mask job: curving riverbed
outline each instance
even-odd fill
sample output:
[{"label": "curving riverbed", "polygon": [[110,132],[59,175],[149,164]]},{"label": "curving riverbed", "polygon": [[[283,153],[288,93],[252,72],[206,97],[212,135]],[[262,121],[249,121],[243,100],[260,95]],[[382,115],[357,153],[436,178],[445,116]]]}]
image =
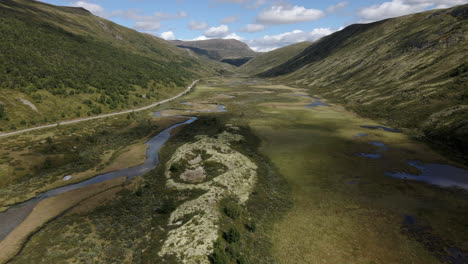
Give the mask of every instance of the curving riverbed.
[{"label": "curving riverbed", "polygon": [[[6,238],[10,232],[11,232],[28,217],[38,203],[45,199],[57,196],[61,194],[82,188],[91,185],[111,180],[118,178],[125,177],[127,182],[138,176],[145,174],[156,167],[159,163],[159,151],[162,147],[170,138],[172,130],[180,126],[192,123],[198,119],[198,117],[188,116],[172,115],[175,117],[183,117],[188,119],[183,122],[175,124],[165,129],[146,142],[148,146],[146,153],[146,159],[144,163],[138,166],[132,167],[97,175],[91,178],[81,182],[64,186],[47,191],[38,195],[34,198],[22,203],[10,207],[7,211],[0,213],[0,241]],[[183,111],[194,113],[213,112],[225,112],[227,111],[224,105],[214,105],[217,107],[212,110],[168,109],[155,112],[153,116],[168,116],[161,113],[172,110]],[[190,105],[188,102],[183,104]]]}]

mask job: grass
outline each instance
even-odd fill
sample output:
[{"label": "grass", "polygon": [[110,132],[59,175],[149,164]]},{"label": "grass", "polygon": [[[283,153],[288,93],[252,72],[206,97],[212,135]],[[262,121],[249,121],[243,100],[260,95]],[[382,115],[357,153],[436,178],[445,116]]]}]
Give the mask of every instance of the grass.
[{"label": "grass", "polygon": [[[5,206],[26,200],[38,193],[70,183],[80,181],[95,175],[116,169],[141,164],[144,160],[145,140],[158,131],[181,120],[180,118],[161,118],[146,117],[144,112],[136,118],[120,117],[106,119],[102,121],[91,121],[87,123],[85,128],[81,125],[75,125],[33,133],[7,138],[0,144],[0,154],[7,162],[0,167],[0,186],[2,186],[0,202],[0,206]],[[72,180],[65,182],[61,180],[65,175],[73,175]]]},{"label": "grass", "polygon": [[[91,14],[83,9],[58,7],[37,1],[17,0],[7,0],[0,2],[0,30],[2,37],[0,41],[0,69],[1,89],[0,102],[0,132],[8,131],[77,118],[84,117],[146,105],[177,94],[199,76],[214,71],[216,62],[206,65],[165,41],[121,26]],[[30,101],[37,107],[37,112],[21,103],[20,97]]]},{"label": "grass", "polygon": [[[411,238],[402,234],[400,229],[403,215],[415,215],[423,221],[428,221],[436,233],[466,248],[466,234],[463,222],[454,220],[466,213],[467,206],[463,198],[463,192],[442,190],[419,183],[401,181],[385,177],[384,172],[410,170],[405,164],[406,160],[424,160],[436,162],[451,163],[423,145],[413,141],[404,135],[377,131],[366,131],[358,127],[363,124],[374,123],[345,111],[340,107],[304,109],[304,103],[279,102],[260,105],[259,110],[271,114],[270,118],[264,118],[251,120],[251,126],[263,142],[261,150],[278,168],[289,184],[294,207],[281,220],[276,223],[272,232],[273,251],[278,263],[439,263],[437,259]],[[384,154],[384,160],[365,160],[352,154],[370,150],[368,141],[382,141],[392,148]],[[363,140],[352,137],[359,132],[366,132],[370,135]],[[346,184],[353,179],[359,179],[356,185]],[[294,99],[304,101],[308,99]]]},{"label": "grass", "polygon": [[121,186],[125,183],[125,178],[120,178],[93,185],[80,189],[68,192],[58,196],[40,202],[26,219],[2,241],[0,243],[0,262],[4,262],[16,255],[31,234],[39,230],[43,225],[57,217],[77,204],[88,198],[108,190]]},{"label": "grass", "polygon": [[[239,206],[235,201],[228,199],[222,201],[219,207],[221,215],[219,237],[210,260],[215,263],[441,263],[433,249],[443,253],[447,245],[467,249],[466,217],[468,206],[463,191],[444,189],[418,182],[404,181],[383,176],[386,171],[414,171],[405,162],[414,159],[426,162],[448,163],[459,166],[436,153],[427,146],[402,134],[363,129],[360,125],[375,125],[375,121],[360,117],[339,106],[310,108],[303,107],[312,99],[288,95],[301,90],[283,85],[238,84],[234,86],[224,85],[241,79],[208,79],[204,83],[219,83],[219,87],[201,85],[183,101],[208,102],[213,99],[226,105],[229,112],[220,114],[210,113],[198,114],[199,119],[188,127],[180,128],[160,152],[161,165],[127,189],[119,192],[100,207],[98,199],[88,208],[71,212],[47,225],[30,239],[21,254],[13,259],[10,263],[39,263],[42,259],[51,262],[93,261],[99,263],[129,262],[158,263],[164,261],[157,255],[170,228],[167,225],[169,214],[183,202],[198,197],[200,192],[172,191],[165,188],[164,166],[177,148],[189,142],[194,142],[197,135],[217,135],[228,123],[240,128],[238,133],[244,136],[243,142],[233,143],[230,146],[258,164],[258,183],[245,206]],[[413,215],[423,226],[429,226],[431,249],[417,234],[406,232],[402,224],[405,215]],[[382,141],[389,147],[382,159],[371,160],[353,155],[354,153],[376,151],[367,141]],[[235,94],[236,98],[216,97],[218,93]],[[369,134],[365,138],[352,137],[361,131]],[[250,92],[272,90],[252,97]],[[165,263],[177,263],[175,259],[168,257]],[[175,108],[177,104],[173,103],[167,108]]]},{"label": "grass", "polygon": [[[468,77],[466,69],[467,57],[466,40],[459,38],[467,28],[466,17],[461,16],[468,8],[466,4],[447,9],[430,11],[364,24],[351,25],[312,44],[301,52],[294,45],[283,49],[297,52],[286,53],[279,50],[263,54],[247,64],[245,74],[257,74],[266,77],[274,77],[276,82],[284,82],[290,85],[307,89],[344,106],[360,115],[384,122],[403,129],[408,133],[432,143],[449,155],[458,156],[461,162],[465,161],[468,148],[466,120],[468,116],[467,107],[467,83]],[[275,65],[277,56],[281,62]],[[249,64],[255,67],[249,68]]]}]

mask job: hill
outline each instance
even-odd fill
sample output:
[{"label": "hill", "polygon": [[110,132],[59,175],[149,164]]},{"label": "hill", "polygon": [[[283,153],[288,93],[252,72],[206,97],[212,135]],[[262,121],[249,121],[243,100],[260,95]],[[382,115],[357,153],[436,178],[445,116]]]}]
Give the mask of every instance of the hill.
[{"label": "hill", "polygon": [[239,66],[245,63],[257,55],[257,53],[250,49],[248,45],[240,41],[233,39],[207,39],[209,40],[191,41],[186,41],[176,40],[170,42],[178,47],[190,50],[209,59],[227,63],[232,65]]},{"label": "hill", "polygon": [[257,56],[248,62],[241,66],[238,70],[238,72],[243,73],[254,74],[258,74],[276,67],[286,62],[295,56],[300,53],[306,48],[310,46],[314,42],[308,42],[306,41],[279,48],[269,52],[263,53]]},{"label": "hill", "polygon": [[62,7],[29,0],[6,0],[0,2],[0,75],[0,129],[4,131],[67,119],[130,108],[156,101],[176,94],[201,75],[214,72],[198,60],[171,45],[167,41],[123,27],[94,15],[82,8]]},{"label": "hill", "polygon": [[259,75],[265,77],[275,77],[279,80],[310,88],[312,92],[321,94],[327,98],[344,105],[362,115],[383,120],[394,126],[404,128],[418,136],[462,152],[468,155],[468,22],[468,4],[448,9],[430,11],[381,21],[368,24],[356,24],[323,38],[286,62],[271,69],[264,66],[264,71]]}]

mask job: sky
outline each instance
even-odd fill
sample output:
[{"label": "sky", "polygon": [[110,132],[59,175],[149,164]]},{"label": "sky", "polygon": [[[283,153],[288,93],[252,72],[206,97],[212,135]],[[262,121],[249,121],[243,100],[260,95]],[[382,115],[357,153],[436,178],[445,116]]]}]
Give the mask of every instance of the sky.
[{"label": "sky", "polygon": [[338,0],[318,1],[312,0],[182,0],[41,0],[56,5],[83,7],[96,15],[107,19],[124,26],[169,40],[177,39],[184,40],[200,40],[212,38],[238,39],[246,43],[255,51],[264,52],[302,41],[314,41],[354,23],[367,23],[379,20],[437,8],[445,8],[468,3],[468,0],[350,0],[346,1]]}]

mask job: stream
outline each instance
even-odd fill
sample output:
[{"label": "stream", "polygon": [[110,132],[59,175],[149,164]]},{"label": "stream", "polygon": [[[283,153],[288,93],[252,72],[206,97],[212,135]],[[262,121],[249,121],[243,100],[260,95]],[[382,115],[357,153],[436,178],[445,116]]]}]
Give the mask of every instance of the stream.
[{"label": "stream", "polygon": [[[32,211],[38,203],[45,199],[57,196],[64,193],[82,188],[91,185],[103,182],[122,177],[126,177],[127,182],[131,181],[135,177],[143,175],[152,170],[159,164],[159,151],[162,147],[170,138],[172,130],[180,126],[192,123],[198,119],[197,117],[175,115],[174,117],[181,117],[189,119],[173,125],[165,129],[147,141],[148,148],[146,152],[146,159],[144,163],[138,166],[132,167],[97,175],[81,182],[63,186],[44,192],[25,202],[11,206],[7,211],[0,213],[0,241],[6,238],[10,232],[14,230],[17,226],[23,222]],[[216,109],[210,110],[171,109],[167,109],[155,112],[154,116],[158,117],[165,116],[162,112],[175,110],[194,113],[217,112],[227,112],[225,106],[217,104]],[[186,105],[194,105],[190,103],[182,103]]]}]

